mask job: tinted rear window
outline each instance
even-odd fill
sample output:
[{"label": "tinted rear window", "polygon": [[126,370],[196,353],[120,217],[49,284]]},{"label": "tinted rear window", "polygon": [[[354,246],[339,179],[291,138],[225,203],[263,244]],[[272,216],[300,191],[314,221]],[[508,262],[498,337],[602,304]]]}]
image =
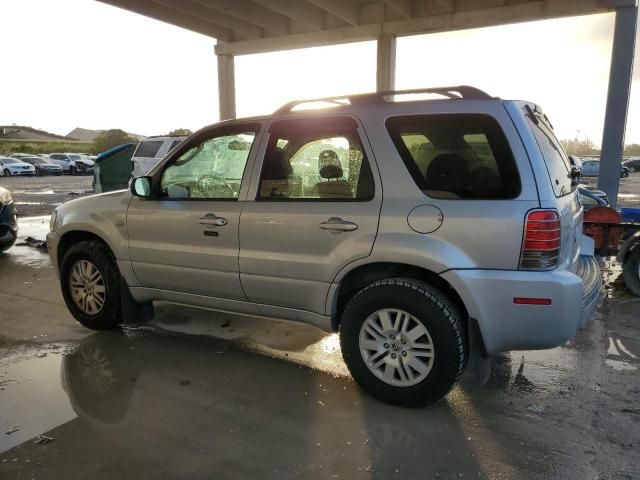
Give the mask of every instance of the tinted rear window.
[{"label": "tinted rear window", "polygon": [[495,119],[487,115],[475,114],[436,114],[390,118],[386,123],[388,131],[408,170],[418,186],[430,197],[446,199],[510,199],[518,196],[521,189],[520,179],[515,161],[507,140],[501,128]]},{"label": "tinted rear window", "polygon": [[157,153],[164,142],[161,139],[156,141],[144,141],[140,143],[134,155],[136,157],[154,158]]},{"label": "tinted rear window", "polygon": [[559,197],[563,196],[575,191],[576,187],[573,183],[571,177],[571,162],[545,119],[530,112],[526,115],[537,142],[541,150],[555,195]]}]

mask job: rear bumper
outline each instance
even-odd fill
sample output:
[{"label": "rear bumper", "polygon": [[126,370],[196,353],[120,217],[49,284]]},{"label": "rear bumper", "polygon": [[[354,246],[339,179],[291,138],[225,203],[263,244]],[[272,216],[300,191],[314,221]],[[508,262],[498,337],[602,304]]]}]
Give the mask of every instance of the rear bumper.
[{"label": "rear bumper", "polygon": [[[591,317],[601,297],[602,283],[599,265],[594,257],[582,256],[576,274],[566,271],[538,272],[478,270],[452,270],[441,275],[451,284],[462,298],[470,317],[477,319],[487,353],[492,354],[504,351],[553,348],[567,341],[583,328]],[[551,305],[523,305],[514,303],[514,298],[542,298],[551,300]]]}]

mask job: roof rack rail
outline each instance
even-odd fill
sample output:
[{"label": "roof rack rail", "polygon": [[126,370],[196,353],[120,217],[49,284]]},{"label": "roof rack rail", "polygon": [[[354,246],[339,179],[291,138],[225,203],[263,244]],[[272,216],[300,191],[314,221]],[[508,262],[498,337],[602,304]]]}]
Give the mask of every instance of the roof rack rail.
[{"label": "roof rack rail", "polygon": [[275,111],[274,114],[281,114],[291,112],[296,106],[308,103],[332,103],[341,106],[346,104],[345,100],[351,105],[361,105],[378,103],[391,96],[421,94],[434,94],[441,95],[449,99],[459,100],[462,99],[485,100],[496,98],[475,87],[462,85],[462,86],[447,87],[425,88],[401,90],[396,90],[358,94],[299,100],[295,100],[287,103]]}]

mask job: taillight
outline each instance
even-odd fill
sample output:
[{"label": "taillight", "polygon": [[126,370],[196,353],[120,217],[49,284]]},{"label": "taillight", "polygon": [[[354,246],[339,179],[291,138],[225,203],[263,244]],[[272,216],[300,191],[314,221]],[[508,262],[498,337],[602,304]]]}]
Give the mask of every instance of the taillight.
[{"label": "taillight", "polygon": [[522,252],[520,262],[520,269],[529,270],[551,270],[558,266],[560,256],[561,240],[561,227],[559,215],[556,210],[535,210],[528,213],[524,231]]}]

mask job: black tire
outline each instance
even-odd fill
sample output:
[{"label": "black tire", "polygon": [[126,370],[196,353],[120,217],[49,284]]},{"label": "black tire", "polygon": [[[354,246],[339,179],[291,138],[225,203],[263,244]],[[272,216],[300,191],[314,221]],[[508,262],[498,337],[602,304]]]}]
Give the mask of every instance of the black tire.
[{"label": "black tire", "polygon": [[638,245],[628,254],[623,264],[623,278],[628,289],[636,296],[640,296],[640,245]]},{"label": "black tire", "polygon": [[[122,323],[123,319],[121,304],[120,275],[114,259],[110,251],[101,241],[84,241],[71,246],[61,261],[60,278],[61,288],[66,305],[76,320],[88,328],[95,330],[107,330],[116,328]],[[79,260],[87,260],[95,266],[102,276],[105,288],[105,301],[100,311],[93,315],[84,312],[77,306],[72,297],[69,282],[72,268]]]},{"label": "black tire", "polygon": [[10,170],[6,169],[4,171],[4,176],[11,176],[11,174]]},{"label": "black tire", "polygon": [[[358,292],[349,302],[343,314],[340,329],[340,335],[343,358],[356,382],[368,393],[384,402],[407,407],[419,407],[428,405],[444,397],[459,379],[466,365],[467,351],[460,314],[451,301],[437,289],[423,282],[411,279],[395,278],[375,282]],[[367,366],[360,351],[359,342],[360,331],[366,319],[372,314],[380,310],[389,308],[402,310],[410,314],[427,329],[433,344],[434,355],[432,367],[426,378],[412,386],[397,386],[389,384],[376,376]]]},{"label": "black tire", "polygon": [[70,175],[74,176],[78,174],[78,172],[77,168],[72,166],[69,171]]}]

